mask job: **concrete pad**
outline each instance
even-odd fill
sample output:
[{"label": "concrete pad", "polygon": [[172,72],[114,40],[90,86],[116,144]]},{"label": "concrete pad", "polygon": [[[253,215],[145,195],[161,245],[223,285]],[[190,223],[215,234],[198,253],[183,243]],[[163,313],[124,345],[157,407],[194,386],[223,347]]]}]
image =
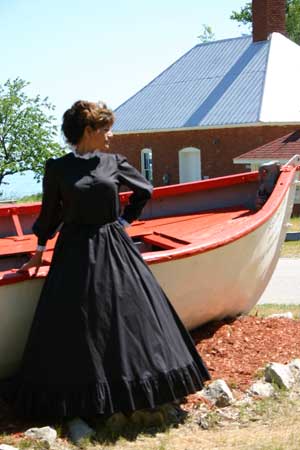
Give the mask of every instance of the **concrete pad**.
[{"label": "concrete pad", "polygon": [[300,304],[300,258],[280,258],[272,277],[265,291],[258,302],[260,304],[268,303],[279,304]]}]

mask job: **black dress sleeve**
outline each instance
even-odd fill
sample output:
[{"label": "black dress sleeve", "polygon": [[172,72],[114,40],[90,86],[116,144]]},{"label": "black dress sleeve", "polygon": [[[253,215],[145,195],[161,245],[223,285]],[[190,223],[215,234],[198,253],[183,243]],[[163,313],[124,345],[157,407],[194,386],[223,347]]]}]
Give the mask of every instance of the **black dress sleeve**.
[{"label": "black dress sleeve", "polygon": [[133,192],[129,199],[128,203],[125,207],[122,216],[129,224],[139,217],[143,208],[148,200],[151,198],[153,187],[139,171],[129,164],[127,160],[124,156],[120,155],[116,155],[118,163],[118,173],[120,184],[129,187]]},{"label": "black dress sleeve", "polygon": [[53,237],[62,221],[62,208],[59,188],[57,176],[54,169],[55,163],[55,159],[50,159],[46,161],[43,183],[43,193],[41,210],[39,216],[33,225],[32,229],[34,233],[38,238],[38,245],[42,246],[46,245],[47,240]]}]

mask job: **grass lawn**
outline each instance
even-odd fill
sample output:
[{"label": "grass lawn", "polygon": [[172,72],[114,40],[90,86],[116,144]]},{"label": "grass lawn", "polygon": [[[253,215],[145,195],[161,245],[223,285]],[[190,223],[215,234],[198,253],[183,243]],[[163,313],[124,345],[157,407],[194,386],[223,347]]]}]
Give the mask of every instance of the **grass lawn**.
[{"label": "grass lawn", "polygon": [[300,256],[300,241],[287,241],[289,242],[284,242],[281,249],[281,253],[280,256],[282,257],[299,258]]},{"label": "grass lawn", "polygon": [[[282,246],[280,256],[283,257],[297,258],[300,257],[300,241],[285,241]],[[300,215],[299,217],[295,217],[291,218],[289,222],[291,225],[288,229],[288,231],[300,231]]]},{"label": "grass lawn", "polygon": [[299,305],[291,304],[293,305],[283,304],[263,304],[261,305],[255,305],[251,311],[250,311],[249,315],[260,317],[266,317],[272,314],[290,312],[292,312],[295,318],[300,318],[300,303]]},{"label": "grass lawn", "polygon": [[16,200],[18,202],[16,203],[21,203],[32,202],[41,201],[42,197],[42,196],[41,192],[40,194],[35,194],[27,196],[21,198]]},{"label": "grass lawn", "polygon": [[289,222],[291,224],[291,228],[290,226],[289,231],[300,231],[300,216],[296,217],[292,217]]}]

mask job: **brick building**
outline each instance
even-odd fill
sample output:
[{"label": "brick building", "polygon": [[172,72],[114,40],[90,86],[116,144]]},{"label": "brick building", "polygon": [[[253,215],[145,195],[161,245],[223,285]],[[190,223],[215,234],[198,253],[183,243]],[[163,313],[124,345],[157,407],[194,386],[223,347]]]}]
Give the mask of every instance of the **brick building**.
[{"label": "brick building", "polygon": [[250,169],[249,164],[234,164],[234,158],[293,131],[300,126],[300,92],[298,78],[300,71],[300,47],[285,37],[285,0],[253,0],[253,36],[246,36],[196,45],[141,90],[117,108],[112,151],[122,153],[156,185],[170,184],[236,173]]},{"label": "brick building", "polygon": [[[234,163],[239,164],[250,166],[251,170],[257,170],[260,165],[266,162],[274,160],[278,161],[281,164],[285,164],[296,154],[300,155],[300,128],[288,134],[267,143],[267,144],[251,150],[234,158]],[[298,185],[296,189],[295,202],[293,212],[294,215],[300,215],[300,188]]]}]

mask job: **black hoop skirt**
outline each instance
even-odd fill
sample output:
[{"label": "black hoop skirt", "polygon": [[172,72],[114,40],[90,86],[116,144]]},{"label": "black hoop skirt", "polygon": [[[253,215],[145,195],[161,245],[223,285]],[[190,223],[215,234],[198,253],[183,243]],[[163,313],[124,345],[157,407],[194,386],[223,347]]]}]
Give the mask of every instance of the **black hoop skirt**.
[{"label": "black hoop skirt", "polygon": [[[26,348],[21,369],[17,377],[18,383],[14,393],[16,406],[23,416],[88,416],[98,414],[111,414],[119,411],[128,412],[142,408],[150,408],[182,397],[201,389],[209,375],[189,335],[148,267],[121,224],[116,219],[100,224],[65,222],[60,232],[49,273],[42,291]],[[46,178],[42,213],[34,228],[41,244],[44,240],[43,233],[50,234],[50,230],[55,224],[53,220],[60,217],[60,209],[65,213],[60,201],[56,211],[53,207],[47,233],[45,216],[51,206],[47,192],[55,190],[48,188]],[[147,182],[123,160],[118,162],[124,176],[124,166],[131,177],[124,180],[141,198],[132,201],[123,214],[125,220],[132,220],[133,208],[141,207],[142,200],[134,179]],[[84,166],[90,172],[91,162],[79,160],[72,155],[72,164],[68,163],[69,174]],[[59,182],[60,197],[68,204],[68,193],[63,182]],[[109,159],[116,155],[105,155],[102,159],[102,165]],[[84,201],[84,207],[91,207]]]}]

